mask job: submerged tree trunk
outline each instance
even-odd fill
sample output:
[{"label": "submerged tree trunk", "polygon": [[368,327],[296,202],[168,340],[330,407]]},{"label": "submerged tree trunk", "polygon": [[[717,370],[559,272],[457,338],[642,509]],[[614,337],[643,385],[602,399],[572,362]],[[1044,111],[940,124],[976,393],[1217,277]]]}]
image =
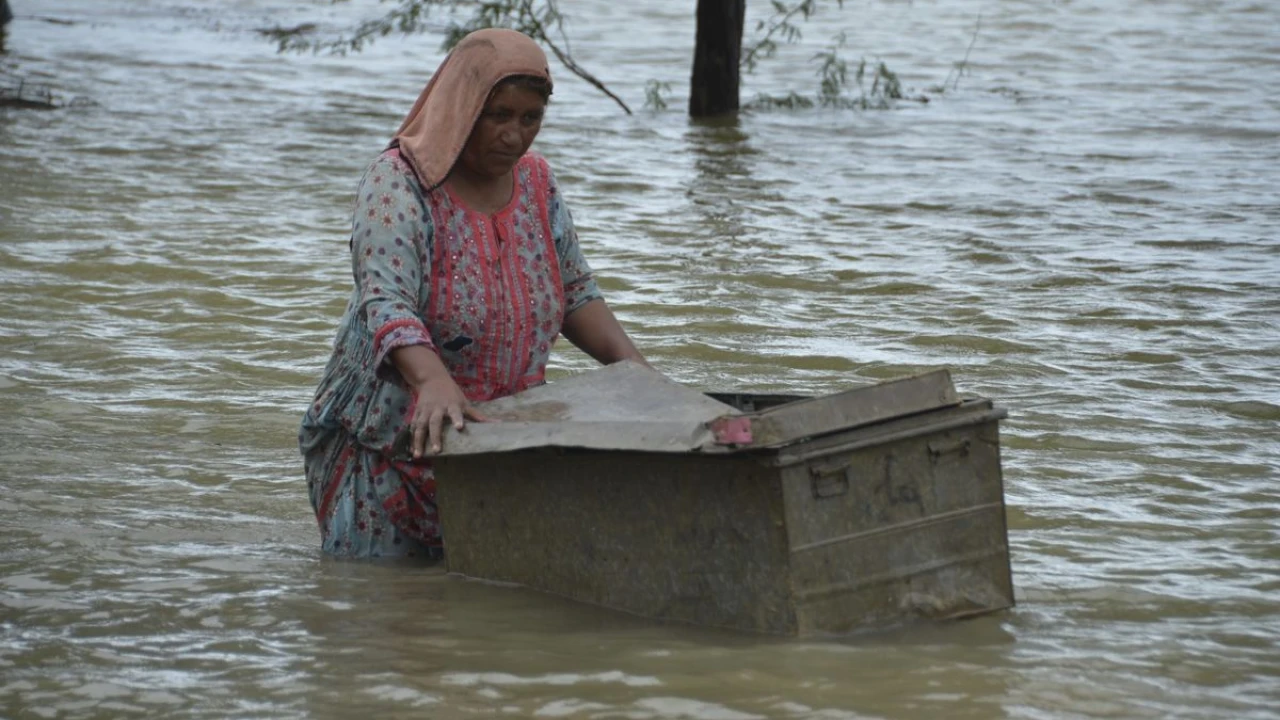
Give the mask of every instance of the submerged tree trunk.
[{"label": "submerged tree trunk", "polygon": [[13,16],[7,0],[0,0],[0,54],[4,54],[5,50],[6,30],[5,26],[13,19]]},{"label": "submerged tree trunk", "polygon": [[739,109],[739,66],[745,16],[745,0],[698,0],[696,42],[690,95],[689,112],[692,117],[705,117],[734,113]]}]

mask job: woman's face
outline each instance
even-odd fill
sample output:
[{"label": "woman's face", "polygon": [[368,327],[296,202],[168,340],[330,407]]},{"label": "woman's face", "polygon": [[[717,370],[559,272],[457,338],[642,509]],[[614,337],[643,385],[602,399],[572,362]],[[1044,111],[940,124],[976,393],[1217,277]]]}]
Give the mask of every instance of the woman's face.
[{"label": "woman's face", "polygon": [[547,103],[541,94],[531,89],[514,84],[501,84],[491,95],[481,113],[462,152],[460,160],[470,172],[481,177],[492,178],[508,173],[529,148],[539,131]]}]

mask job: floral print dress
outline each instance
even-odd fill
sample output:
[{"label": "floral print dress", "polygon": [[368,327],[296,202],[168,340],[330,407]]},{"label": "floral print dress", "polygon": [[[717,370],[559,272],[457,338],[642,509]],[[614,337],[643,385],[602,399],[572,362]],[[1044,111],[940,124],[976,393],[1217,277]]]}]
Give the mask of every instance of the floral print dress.
[{"label": "floral print dress", "polygon": [[545,159],[529,152],[514,166],[514,187],[510,204],[491,216],[470,210],[443,185],[427,193],[395,149],[383,153],[368,169],[359,187],[350,242],[355,285],[315,398],[303,419],[299,439],[311,501],[320,529],[323,550],[334,555],[358,557],[419,556],[440,557],[443,549],[435,500],[435,482],[429,462],[397,460],[392,453],[397,438],[413,417],[415,397],[390,360],[392,349],[420,344],[436,351],[467,398],[474,402],[506,396],[542,383],[550,351],[565,316],[601,294],[580,251],[571,218]]}]

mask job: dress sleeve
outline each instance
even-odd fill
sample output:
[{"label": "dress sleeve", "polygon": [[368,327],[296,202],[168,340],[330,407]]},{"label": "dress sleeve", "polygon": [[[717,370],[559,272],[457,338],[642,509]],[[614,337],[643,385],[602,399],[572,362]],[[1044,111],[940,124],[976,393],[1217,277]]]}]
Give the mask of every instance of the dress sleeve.
[{"label": "dress sleeve", "polygon": [[571,215],[553,175],[548,172],[549,209],[550,225],[559,264],[565,299],[565,317],[591,300],[602,297],[591,269],[581,251]]},{"label": "dress sleeve", "polygon": [[430,219],[417,180],[406,164],[396,156],[383,154],[368,170],[360,185],[354,213],[351,247],[353,276],[356,288],[356,311],[365,322],[373,338],[374,366],[380,374],[391,350],[412,345],[424,345],[435,350],[420,312],[426,280],[430,278]]}]

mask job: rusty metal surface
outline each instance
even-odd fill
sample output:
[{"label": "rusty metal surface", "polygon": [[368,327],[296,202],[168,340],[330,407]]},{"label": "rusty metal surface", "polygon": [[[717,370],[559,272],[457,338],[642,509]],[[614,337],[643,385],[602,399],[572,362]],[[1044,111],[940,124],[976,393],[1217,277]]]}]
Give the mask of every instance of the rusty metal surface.
[{"label": "rusty metal surface", "polygon": [[459,574],[526,585],[575,599],[659,619],[788,635],[840,633],[914,617],[944,619],[1006,608],[1013,604],[997,425],[1005,413],[983,398],[959,399],[945,369],[814,398],[721,394],[743,411],[673,382],[642,366],[623,362],[480,406],[497,422],[470,425],[467,433],[450,435],[435,466],[448,567]]},{"label": "rusty metal surface", "polygon": [[784,445],[835,432],[958,404],[959,400],[948,370],[940,369],[916,375],[851,389],[835,394],[802,400],[769,408],[750,416],[754,447]]},{"label": "rusty metal surface", "polygon": [[438,495],[450,570],[463,575],[505,581],[652,618],[786,635],[838,634],[918,618],[945,619],[995,611],[1013,604],[997,423],[1005,414],[985,399],[969,399],[962,403],[845,430],[778,448],[754,448],[723,455],[589,450],[535,450],[442,457],[437,462]]},{"label": "rusty metal surface", "polygon": [[[746,414],[697,390],[675,383],[647,367],[624,361],[529,390],[524,393],[477,405],[494,422],[469,424],[465,433],[448,432],[442,453],[447,456],[502,452],[542,447],[686,453],[724,453],[791,444],[827,434],[952,405],[959,402],[948,371],[944,369],[852,389],[822,397],[758,403],[763,409]],[[748,395],[734,394],[722,397],[750,400]],[[746,401],[746,407],[757,407],[757,403]]]},{"label": "rusty metal surface", "polygon": [[443,455],[450,456],[502,452],[541,447],[578,448],[609,450],[644,450],[654,452],[690,452],[714,443],[714,436],[708,425],[717,418],[740,414],[737,409],[668,379],[653,370],[632,362],[622,362],[531,389],[518,395],[478,404],[478,408],[495,422],[470,424],[464,433],[449,432],[445,439]]},{"label": "rusty metal surface", "polygon": [[749,456],[687,456],[653,453],[574,451],[561,453],[527,452],[440,458],[435,464],[448,570],[466,576],[515,583],[581,601],[657,619],[778,634],[795,634],[796,624],[788,577],[788,555],[782,500],[775,469]]},{"label": "rusty metal surface", "polygon": [[976,407],[948,410],[924,424],[901,420],[893,431],[879,433],[880,443],[850,438],[808,454],[805,460],[782,469],[792,581],[799,632],[840,632],[913,617],[945,619],[1012,607],[1013,601],[996,417],[986,401]]},{"label": "rusty metal surface", "polygon": [[773,463],[783,466],[806,462],[841,451],[848,451],[895,442],[899,440],[943,432],[955,428],[990,422],[994,423],[1007,417],[1007,412],[1002,408],[994,407],[990,399],[970,398],[946,412],[932,415],[929,422],[922,422],[914,417],[899,418],[862,428],[856,433],[836,433],[778,449]]}]

